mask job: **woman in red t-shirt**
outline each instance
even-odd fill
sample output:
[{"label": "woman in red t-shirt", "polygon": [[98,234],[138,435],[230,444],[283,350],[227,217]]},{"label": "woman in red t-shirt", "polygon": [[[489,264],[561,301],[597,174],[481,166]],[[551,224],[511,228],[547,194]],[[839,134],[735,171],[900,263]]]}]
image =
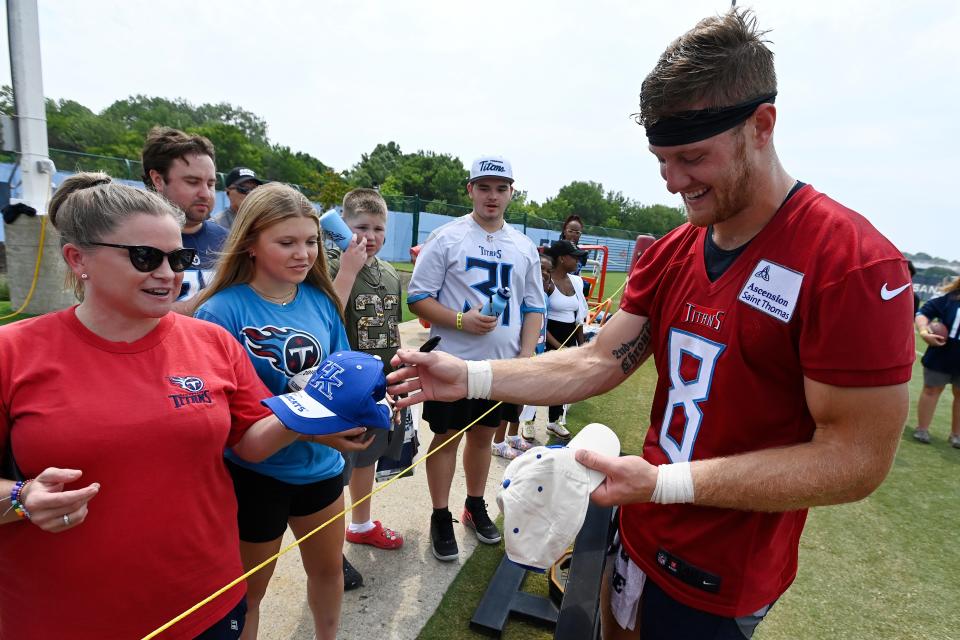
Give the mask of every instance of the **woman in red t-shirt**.
[{"label": "woman in red t-shirt", "polygon": [[[227,446],[244,459],[260,460],[297,439],[259,401],[269,395],[237,341],[219,326],[170,312],[195,251],[181,248],[182,213],[156,194],[113,183],[105,174],[79,174],[65,180],[50,203],[50,219],[61,235],[62,250],[80,305],[0,328],[0,457],[7,462],[0,484],[0,497],[12,508],[0,508],[0,639],[30,640],[57,637],[92,640],[143,637],[242,574],[238,545],[235,497],[222,455]],[[244,621],[244,584],[240,584],[165,631],[160,638],[236,639]]]}]

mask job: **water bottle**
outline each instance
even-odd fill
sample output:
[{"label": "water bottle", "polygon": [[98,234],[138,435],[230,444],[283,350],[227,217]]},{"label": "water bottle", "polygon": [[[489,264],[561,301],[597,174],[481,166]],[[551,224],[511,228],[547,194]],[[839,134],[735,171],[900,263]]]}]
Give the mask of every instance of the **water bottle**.
[{"label": "water bottle", "polygon": [[354,235],[353,231],[349,227],[334,208],[323,214],[320,218],[320,224],[323,229],[331,239],[342,251],[346,251]]},{"label": "water bottle", "polygon": [[496,293],[488,299],[480,311],[484,315],[498,317],[501,315],[509,303],[511,293],[508,287],[497,289]]}]

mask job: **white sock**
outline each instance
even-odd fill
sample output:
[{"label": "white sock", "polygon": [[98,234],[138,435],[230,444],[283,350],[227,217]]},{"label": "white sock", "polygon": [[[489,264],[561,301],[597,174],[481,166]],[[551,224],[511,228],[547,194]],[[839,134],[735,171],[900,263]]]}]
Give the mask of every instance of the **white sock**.
[{"label": "white sock", "polygon": [[368,521],[360,523],[352,523],[347,527],[351,533],[365,533],[373,529],[375,526],[372,520],[368,520]]}]

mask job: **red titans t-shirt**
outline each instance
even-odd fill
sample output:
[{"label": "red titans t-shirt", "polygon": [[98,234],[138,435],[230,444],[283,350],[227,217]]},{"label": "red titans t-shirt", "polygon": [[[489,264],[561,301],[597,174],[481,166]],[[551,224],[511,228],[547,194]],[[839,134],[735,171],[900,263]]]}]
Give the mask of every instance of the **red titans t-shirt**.
[{"label": "red titans t-shirt", "polygon": [[[21,640],[141,638],[243,573],[239,553],[235,495],[223,458],[224,447],[235,443],[252,423],[270,414],[258,401],[269,395],[236,339],[213,324],[170,313],[145,337],[133,343],[107,342],[89,331],[77,319],[73,308],[0,328],[0,456],[11,437],[17,464],[28,479],[50,466],[82,470],[84,476],[68,490],[99,482],[102,489],[89,503],[89,514],[82,524],[61,533],[47,533],[25,520],[0,526],[0,638]],[[161,634],[164,639],[192,638],[233,609],[246,588],[241,584]]]},{"label": "red titans t-shirt", "polygon": [[[727,456],[810,441],[816,427],[805,402],[803,377],[836,386],[877,386],[904,383],[910,378],[914,354],[911,281],[901,253],[860,216],[807,186],[796,192],[720,278],[710,283],[704,265],[705,229],[685,225],[651,246],[634,269],[621,305],[627,312],[651,318],[652,344],[658,378],[643,456],[654,465]],[[796,577],[798,543],[806,515],[806,510],[770,514],[687,505],[646,504],[626,505],[621,512],[621,536],[632,559],[671,596],[688,605],[720,615],[739,616],[754,612],[779,597]],[[675,576],[679,567],[703,580],[697,587]]]}]

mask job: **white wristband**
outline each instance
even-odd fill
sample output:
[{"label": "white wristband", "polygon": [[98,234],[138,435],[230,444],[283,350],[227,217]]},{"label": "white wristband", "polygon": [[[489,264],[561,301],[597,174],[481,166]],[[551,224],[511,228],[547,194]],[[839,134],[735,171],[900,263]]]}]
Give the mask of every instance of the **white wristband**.
[{"label": "white wristband", "polygon": [[492,367],[490,361],[466,361],[467,367],[467,398],[474,399],[489,399],[491,394],[492,384]]},{"label": "white wristband", "polygon": [[689,461],[680,463],[668,464],[658,466],[658,474],[654,491],[651,497],[651,502],[663,504],[690,503],[694,502],[694,487]]}]

